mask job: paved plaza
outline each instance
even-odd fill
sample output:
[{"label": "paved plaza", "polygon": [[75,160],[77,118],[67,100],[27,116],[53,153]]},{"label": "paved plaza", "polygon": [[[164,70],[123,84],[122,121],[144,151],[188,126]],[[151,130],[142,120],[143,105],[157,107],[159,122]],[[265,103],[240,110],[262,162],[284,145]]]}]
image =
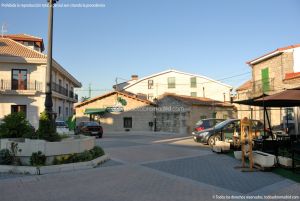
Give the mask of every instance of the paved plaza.
[{"label": "paved plaza", "polygon": [[[295,196],[294,199],[300,196],[300,188],[299,184],[270,172],[258,172],[246,173],[234,168],[241,163],[230,156],[214,153],[207,147],[192,141],[190,137],[166,135],[134,134],[124,133],[107,135],[102,139],[97,139],[97,144],[103,147],[110,156],[111,160],[93,169],[43,175],[37,176],[0,174],[0,201],[65,201],[69,200],[74,201],[170,201],[194,201],[223,200],[226,196],[232,200],[247,200],[245,199],[262,200],[263,196]],[[279,197],[274,200],[291,200],[292,197]]]}]

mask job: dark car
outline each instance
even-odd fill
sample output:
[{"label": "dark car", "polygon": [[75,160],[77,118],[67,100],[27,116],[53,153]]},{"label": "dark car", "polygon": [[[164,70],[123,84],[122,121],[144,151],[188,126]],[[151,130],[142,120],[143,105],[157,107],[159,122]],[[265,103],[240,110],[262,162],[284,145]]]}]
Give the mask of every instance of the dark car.
[{"label": "dark car", "polygon": [[75,130],[75,134],[82,134],[86,135],[95,136],[101,138],[102,138],[103,134],[103,130],[99,123],[97,122],[89,121],[85,121],[87,122],[80,122],[76,128]]},{"label": "dark car", "polygon": [[214,118],[210,118],[208,119],[204,119],[200,120],[197,122],[195,127],[194,130],[194,131],[198,132],[196,131],[201,131],[206,129],[214,127],[215,125],[225,120],[226,119],[218,119]]},{"label": "dark car", "polygon": [[[222,140],[223,135],[225,140],[226,139],[234,142],[234,136],[238,138],[240,134],[240,119],[229,119],[222,122],[211,128],[202,131],[196,132],[193,133],[193,137],[196,142],[200,142],[208,144],[211,146],[215,144],[215,141],[219,141]],[[252,130],[255,135],[254,137],[258,137],[263,131],[263,123],[257,120],[252,120]]]}]

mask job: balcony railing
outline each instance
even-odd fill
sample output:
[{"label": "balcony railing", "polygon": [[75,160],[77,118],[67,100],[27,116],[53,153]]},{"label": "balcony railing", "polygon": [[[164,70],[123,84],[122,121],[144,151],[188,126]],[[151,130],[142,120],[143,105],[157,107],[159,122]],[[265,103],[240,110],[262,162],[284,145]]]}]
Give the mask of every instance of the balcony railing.
[{"label": "balcony railing", "polygon": [[54,82],[52,82],[52,90],[60,94],[70,98],[75,99],[78,101],[78,95],[76,94],[72,91],[70,91],[62,86]]},{"label": "balcony railing", "polygon": [[236,97],[235,100],[243,100],[251,98],[255,98],[260,96],[264,94],[268,94],[271,92],[275,90],[274,79],[275,78],[270,78],[272,79],[263,80],[259,80],[252,82],[251,83],[252,87],[249,89],[245,91],[240,91],[238,92]]},{"label": "balcony railing", "polygon": [[252,92],[253,96],[259,96],[263,94],[267,94],[272,91],[274,91],[274,78],[269,78],[271,79],[263,80],[259,80],[252,82]]},{"label": "balcony railing", "polygon": [[54,82],[52,82],[52,90],[58,93],[63,95],[68,96],[68,90],[62,86]]},{"label": "balcony railing", "polygon": [[18,83],[14,84],[13,84],[11,80],[7,80],[1,79],[0,82],[0,90],[27,90],[42,91],[42,82],[34,81],[27,81],[26,83],[22,83],[22,85],[18,85]]}]

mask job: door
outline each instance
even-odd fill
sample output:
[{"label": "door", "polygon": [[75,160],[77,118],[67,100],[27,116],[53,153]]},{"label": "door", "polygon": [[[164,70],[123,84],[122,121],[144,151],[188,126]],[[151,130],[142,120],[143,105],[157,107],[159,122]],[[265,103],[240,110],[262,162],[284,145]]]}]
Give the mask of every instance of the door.
[{"label": "door", "polygon": [[27,70],[15,69],[13,70],[12,71],[12,90],[27,90]]},{"label": "door", "polygon": [[267,68],[265,68],[261,70],[262,82],[262,88],[263,92],[267,92],[270,91],[270,87],[269,76],[269,69]]}]

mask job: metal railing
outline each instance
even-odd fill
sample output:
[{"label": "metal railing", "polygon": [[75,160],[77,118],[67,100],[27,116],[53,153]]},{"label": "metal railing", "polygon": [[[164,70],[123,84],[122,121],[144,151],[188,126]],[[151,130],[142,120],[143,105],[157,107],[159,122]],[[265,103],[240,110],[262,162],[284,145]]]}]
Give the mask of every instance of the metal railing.
[{"label": "metal railing", "polygon": [[68,90],[62,86],[54,82],[52,82],[52,89],[53,91],[63,95],[68,96]]},{"label": "metal railing", "polygon": [[251,83],[252,87],[246,91],[242,91],[238,92],[236,97],[234,98],[235,102],[237,100],[245,100],[251,98],[255,98],[260,96],[264,94],[267,94],[275,90],[274,79],[275,78],[269,78],[271,79],[263,80],[259,80],[252,82]]},{"label": "metal railing", "polygon": [[12,81],[13,80],[7,80],[1,79],[0,82],[0,90],[29,90],[42,91],[42,86],[43,86],[42,82],[36,81],[27,81],[27,82],[20,85],[17,83],[14,84]]},{"label": "metal railing", "polygon": [[269,78],[271,79],[263,80],[259,80],[252,82],[252,94],[255,96],[257,96],[268,93],[272,91],[274,91],[274,78]]},{"label": "metal railing", "polygon": [[78,95],[74,93],[74,92],[67,89],[57,83],[53,82],[52,83],[52,90],[60,94],[70,98],[75,99],[78,101]]}]

